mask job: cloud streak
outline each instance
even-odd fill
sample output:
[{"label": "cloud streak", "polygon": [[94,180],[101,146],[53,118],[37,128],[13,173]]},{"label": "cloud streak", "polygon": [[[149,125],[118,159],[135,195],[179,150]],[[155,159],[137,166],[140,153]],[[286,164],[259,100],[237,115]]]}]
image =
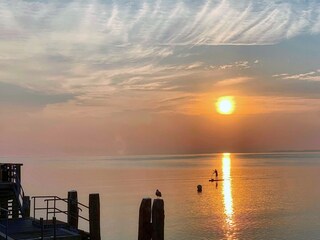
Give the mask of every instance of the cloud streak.
[{"label": "cloud streak", "polygon": [[[186,94],[213,91],[217,88],[230,88],[234,85],[251,86],[255,84],[249,73],[261,65],[260,60],[247,60],[241,56],[228,60],[223,59],[223,52],[206,60],[203,53],[197,58],[188,50],[200,47],[212,47],[212,45],[262,45],[275,44],[294,37],[320,33],[319,16],[320,3],[316,1],[255,1],[251,0],[237,1],[233,0],[211,1],[188,1],[152,0],[141,2],[115,1],[9,1],[0,3],[0,77],[2,82],[51,96],[73,96],[69,98],[60,98],[66,101],[75,101],[80,105],[101,104],[118,94],[127,94],[131,91],[141,92],[162,91]],[[309,75],[309,80],[318,81],[317,75]],[[222,57],[221,61],[210,62],[210,59]],[[162,101],[160,96],[155,101]],[[294,77],[288,74],[285,78]],[[146,98],[151,96],[146,94]]]},{"label": "cloud streak", "polygon": [[214,1],[163,1],[151,0],[140,3],[123,1],[90,1],[86,2],[72,1],[57,1],[49,3],[34,1],[12,1],[0,4],[1,18],[1,36],[5,38],[18,37],[22,39],[32,38],[37,30],[37,38],[47,34],[51,40],[82,44],[108,44],[123,45],[137,43],[144,45],[187,45],[254,44],[273,44],[285,39],[294,37],[303,33],[316,34],[320,33],[319,16],[319,1],[307,1],[303,3],[288,1],[258,1],[246,0],[241,2],[232,0]]},{"label": "cloud streak", "polygon": [[320,81],[320,69],[309,72],[296,74],[290,74],[286,73],[273,75],[273,77],[282,78],[280,79],[289,80],[291,79],[294,80],[313,81]]}]

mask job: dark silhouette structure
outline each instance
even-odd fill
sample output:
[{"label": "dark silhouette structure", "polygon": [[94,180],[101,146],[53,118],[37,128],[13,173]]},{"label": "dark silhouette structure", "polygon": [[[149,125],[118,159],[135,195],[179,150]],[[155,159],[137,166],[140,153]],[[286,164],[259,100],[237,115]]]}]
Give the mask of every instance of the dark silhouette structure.
[{"label": "dark silhouette structure", "polygon": [[[100,231],[100,215],[99,194],[89,194],[89,207],[83,204],[78,202],[76,191],[70,191],[67,198],[61,198],[57,196],[35,196],[31,198],[33,202],[33,217],[30,216],[30,197],[25,195],[24,191],[21,184],[21,168],[22,164],[14,163],[0,163],[0,239],[18,240],[23,239],[54,239],[58,240],[66,239],[73,240],[84,239],[101,240]],[[78,221],[80,218],[88,222],[90,233],[78,229]],[[81,216],[78,212],[87,207],[90,217]],[[67,215],[67,223],[56,218],[62,215]],[[43,217],[38,219],[36,216],[39,211]]]}]

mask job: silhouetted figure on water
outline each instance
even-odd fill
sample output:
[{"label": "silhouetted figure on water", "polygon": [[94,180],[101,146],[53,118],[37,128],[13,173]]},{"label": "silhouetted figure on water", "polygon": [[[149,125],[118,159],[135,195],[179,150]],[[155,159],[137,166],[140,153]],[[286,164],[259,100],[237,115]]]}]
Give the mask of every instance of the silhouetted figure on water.
[{"label": "silhouetted figure on water", "polygon": [[218,172],[216,168],[214,171],[215,178],[217,179],[218,177]]}]

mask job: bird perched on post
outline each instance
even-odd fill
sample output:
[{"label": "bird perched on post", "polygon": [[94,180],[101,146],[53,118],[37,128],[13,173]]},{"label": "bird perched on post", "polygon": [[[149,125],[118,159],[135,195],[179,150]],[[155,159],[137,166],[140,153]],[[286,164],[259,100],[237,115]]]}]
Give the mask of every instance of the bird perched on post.
[{"label": "bird perched on post", "polygon": [[161,192],[157,189],[155,195],[158,197],[162,197],[162,196]]}]

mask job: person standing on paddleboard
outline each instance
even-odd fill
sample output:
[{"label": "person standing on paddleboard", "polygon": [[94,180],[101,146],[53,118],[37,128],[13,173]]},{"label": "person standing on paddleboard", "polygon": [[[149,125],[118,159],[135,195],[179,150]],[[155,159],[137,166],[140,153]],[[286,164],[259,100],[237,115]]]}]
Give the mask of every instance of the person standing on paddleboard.
[{"label": "person standing on paddleboard", "polygon": [[218,173],[217,169],[214,170],[215,178],[218,179]]}]

